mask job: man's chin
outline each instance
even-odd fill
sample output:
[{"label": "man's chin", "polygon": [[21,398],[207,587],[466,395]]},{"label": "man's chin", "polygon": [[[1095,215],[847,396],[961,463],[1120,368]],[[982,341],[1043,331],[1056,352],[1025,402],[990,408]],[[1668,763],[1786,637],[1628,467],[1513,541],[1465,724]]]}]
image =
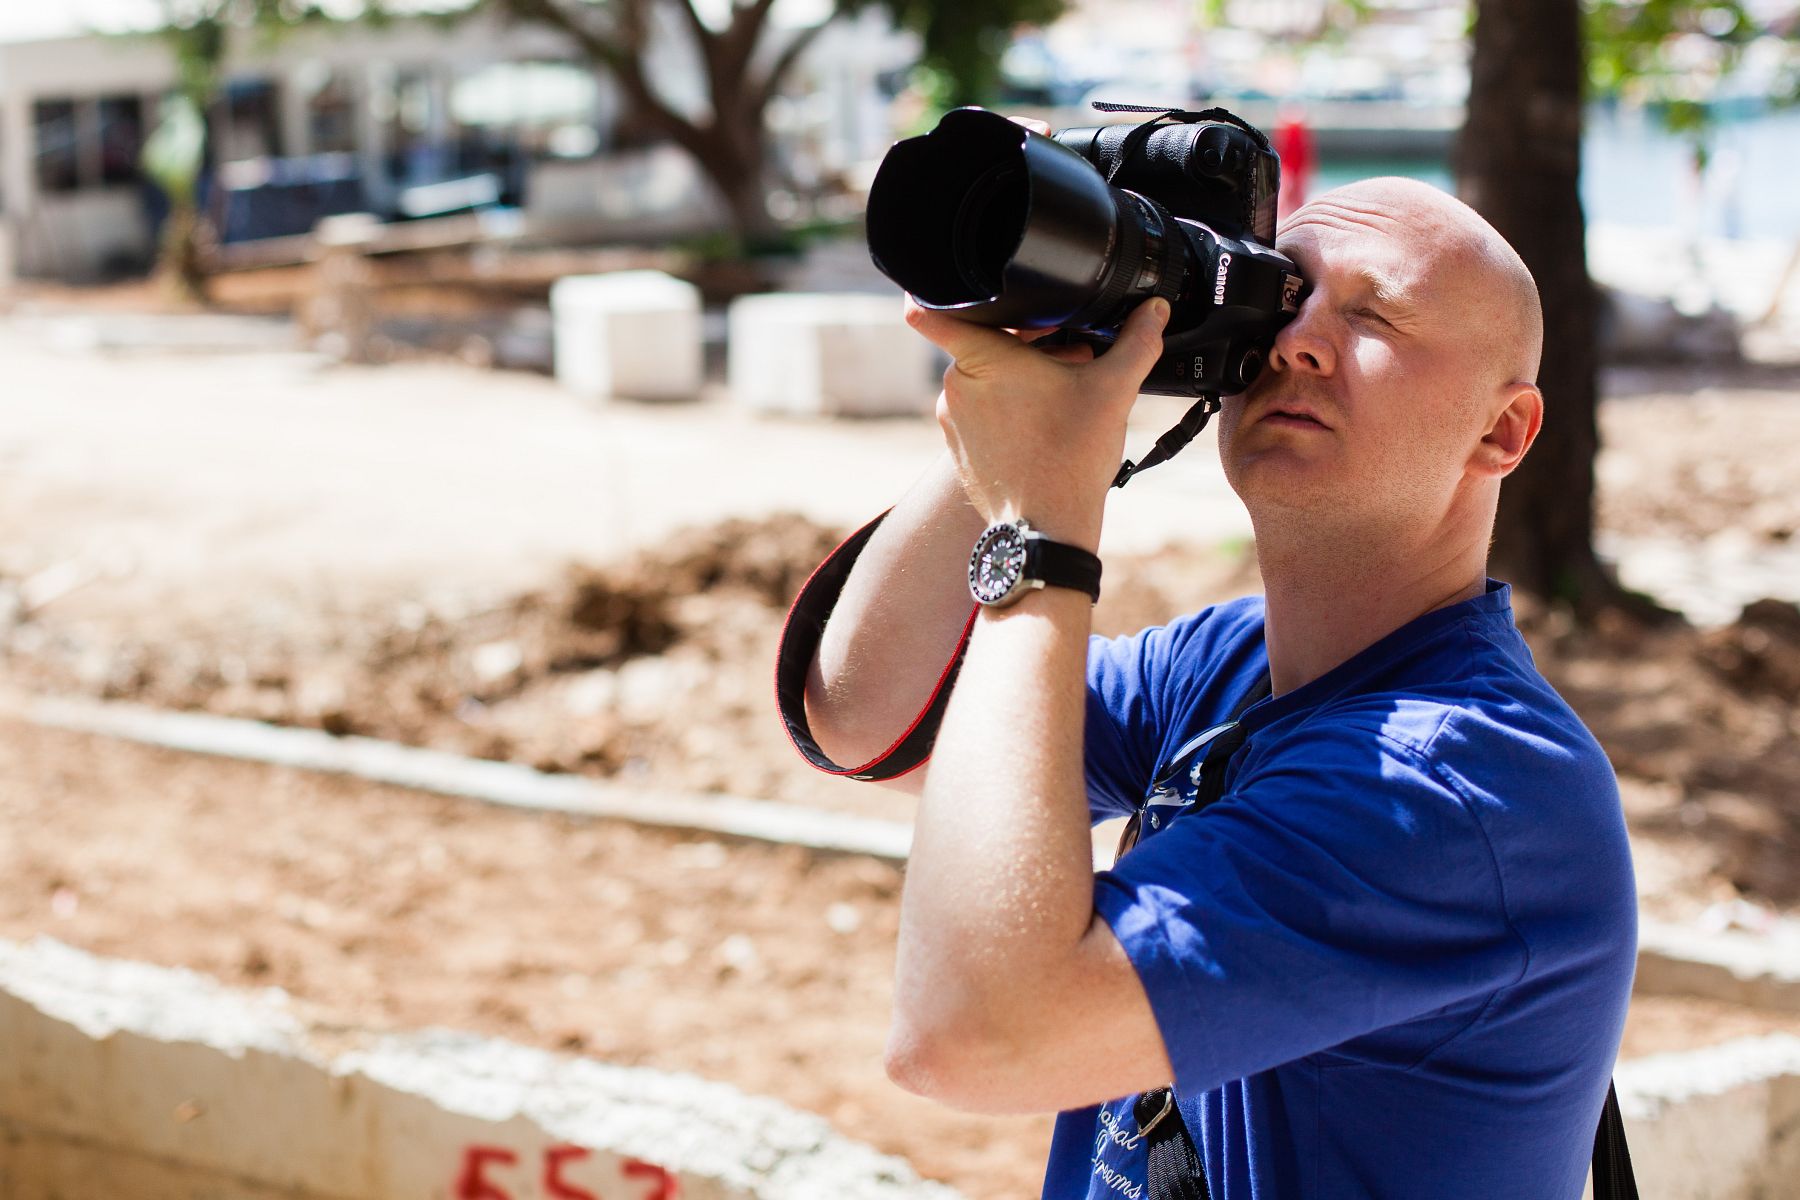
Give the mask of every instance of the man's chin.
[{"label": "man's chin", "polygon": [[1227,479],[1253,517],[1262,509],[1287,512],[1314,511],[1326,515],[1344,508],[1347,498],[1340,483],[1335,486],[1323,463],[1295,453],[1276,450],[1256,454],[1230,466],[1226,471]]}]

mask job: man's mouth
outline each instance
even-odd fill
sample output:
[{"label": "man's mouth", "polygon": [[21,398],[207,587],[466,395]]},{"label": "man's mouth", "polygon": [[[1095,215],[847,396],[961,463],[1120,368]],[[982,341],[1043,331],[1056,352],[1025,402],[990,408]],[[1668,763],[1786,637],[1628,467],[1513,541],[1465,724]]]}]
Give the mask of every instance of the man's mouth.
[{"label": "man's mouth", "polygon": [[1323,429],[1331,428],[1310,409],[1292,404],[1277,404],[1269,408],[1259,420],[1264,423]]}]

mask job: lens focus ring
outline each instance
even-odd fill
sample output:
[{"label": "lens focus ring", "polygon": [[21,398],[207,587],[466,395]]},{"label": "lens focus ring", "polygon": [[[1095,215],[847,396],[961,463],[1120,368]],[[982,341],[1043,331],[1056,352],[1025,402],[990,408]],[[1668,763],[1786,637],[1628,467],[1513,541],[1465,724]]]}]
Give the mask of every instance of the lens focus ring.
[{"label": "lens focus ring", "polygon": [[1143,265],[1146,224],[1165,216],[1153,202],[1129,191],[1115,191],[1125,200],[1118,205],[1117,241],[1108,259],[1108,269],[1097,298],[1068,323],[1103,329],[1119,324],[1124,319],[1123,302],[1131,292]]}]

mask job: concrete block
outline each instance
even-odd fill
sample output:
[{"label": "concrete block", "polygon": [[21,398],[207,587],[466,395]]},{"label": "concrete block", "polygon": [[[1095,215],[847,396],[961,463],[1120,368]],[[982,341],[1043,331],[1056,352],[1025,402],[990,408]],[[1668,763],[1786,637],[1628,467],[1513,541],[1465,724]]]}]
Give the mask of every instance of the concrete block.
[{"label": "concrete block", "polygon": [[1734,1041],[1696,1051],[1658,1055],[1620,1064],[1615,1076],[1636,1178],[1644,1194],[1664,1200],[1792,1200],[1800,1195],[1800,1179],[1791,1168],[1800,1155],[1800,1125],[1793,1118],[1800,1106],[1800,1037],[1783,1034]]},{"label": "concrete block", "polygon": [[611,274],[563,277],[551,287],[554,375],[564,386],[582,395],[653,400],[691,399],[698,394],[702,380],[702,337],[700,296],[695,286],[657,271],[624,271]]},{"label": "concrete block", "polygon": [[189,972],[101,959],[41,938],[26,947],[0,941],[0,1200],[113,1195],[154,1200],[309,1196],[324,1200],[526,1200],[546,1196],[605,1196],[644,1200],[956,1200],[950,1189],[921,1182],[904,1163],[842,1138],[821,1118],[689,1076],[622,1068],[447,1031],[381,1037],[333,1028],[327,1041],[296,1018],[280,992],[236,993]]},{"label": "concrete block", "polygon": [[733,403],[757,412],[840,416],[917,415],[932,410],[938,388],[933,378],[934,348],[905,324],[899,297],[845,292],[841,294],[772,294],[741,297],[728,311],[728,378]]},{"label": "concrete block", "polygon": [[[229,993],[195,974],[96,958],[46,940],[24,950],[0,945],[0,1035],[7,1039],[0,1066],[0,1118],[80,1145],[98,1140],[201,1175],[258,1180],[267,1186],[333,1195],[360,1195],[369,1162],[366,1115],[355,1112],[343,1083],[306,1054],[302,1030],[279,992]],[[247,1095],[281,1098],[278,1105],[245,1104]]]}]

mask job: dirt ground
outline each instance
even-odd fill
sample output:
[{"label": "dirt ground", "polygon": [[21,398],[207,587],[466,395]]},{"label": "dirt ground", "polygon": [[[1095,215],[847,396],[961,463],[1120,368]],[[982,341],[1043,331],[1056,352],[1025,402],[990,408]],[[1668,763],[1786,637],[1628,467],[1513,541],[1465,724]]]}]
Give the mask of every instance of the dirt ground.
[{"label": "dirt ground", "polygon": [[[283,987],[322,1022],[396,1029],[442,1024],[626,1064],[700,1073],[826,1116],[845,1134],[902,1156],[976,1200],[1035,1195],[1050,1134],[1048,1117],[992,1118],[950,1112],[890,1085],[881,1069],[901,873],[882,862],[479,806],[335,777],[194,756],[0,722],[0,937],[49,935],[94,952],[196,969],[235,985]],[[1623,1051],[1627,1056],[1791,1028],[1794,1020],[1702,1001],[1640,998],[1632,1009]]]},{"label": "dirt ground", "polygon": [[[40,693],[76,693],[379,737],[539,767],[699,792],[721,792],[901,819],[910,815],[909,799],[813,773],[794,753],[774,716],[770,669],[787,601],[842,534],[793,514],[689,530],[614,567],[572,569],[550,584],[473,613],[445,617],[417,606],[289,626],[276,638],[265,628],[215,627],[178,640],[95,642],[67,635],[52,622],[25,619],[13,631],[3,670],[12,683]],[[1521,602],[1520,619],[1545,671],[1598,736],[1618,768],[1651,912],[1680,919],[1740,898],[1784,910],[1800,902],[1800,609],[1783,600],[1752,604],[1733,624],[1710,630],[1645,628],[1620,621],[1582,632]],[[1124,633],[1256,587],[1253,548],[1227,546],[1112,557],[1096,629]]]},{"label": "dirt ground", "polygon": [[[723,792],[905,820],[910,800],[809,772],[787,744],[772,710],[771,657],[788,597],[849,524],[891,499],[931,450],[928,421],[838,426],[752,422],[705,405],[678,412],[582,408],[545,384],[434,366],[326,372],[276,356],[211,360],[57,358],[1,326],[0,345],[31,393],[0,420],[0,691],[96,696],[357,733],[663,788]],[[343,1024],[453,1025],[624,1062],[697,1072],[795,1103],[979,1198],[1034,1192],[1049,1122],[968,1118],[904,1096],[880,1072],[900,876],[883,863],[509,812],[331,778],[172,754],[0,722],[0,936],[52,935],[96,951],[197,968],[234,983],[279,985]],[[1519,610],[1542,667],[1600,737],[1619,770],[1647,912],[1670,918],[1750,921],[1800,912],[1800,503],[1790,448],[1800,443],[1800,369],[1755,367],[1731,373],[1613,372],[1602,414],[1599,528],[1628,582],[1711,617],[1697,626],[1572,628],[1556,613]],[[1257,587],[1254,553],[1206,444],[1120,496],[1097,629],[1117,634]],[[1644,998],[1633,1007],[1626,1054],[1712,1042],[1795,1022],[1710,1004]],[[821,463],[818,477],[796,487],[794,462]],[[1168,414],[1148,403],[1135,437]]]}]

